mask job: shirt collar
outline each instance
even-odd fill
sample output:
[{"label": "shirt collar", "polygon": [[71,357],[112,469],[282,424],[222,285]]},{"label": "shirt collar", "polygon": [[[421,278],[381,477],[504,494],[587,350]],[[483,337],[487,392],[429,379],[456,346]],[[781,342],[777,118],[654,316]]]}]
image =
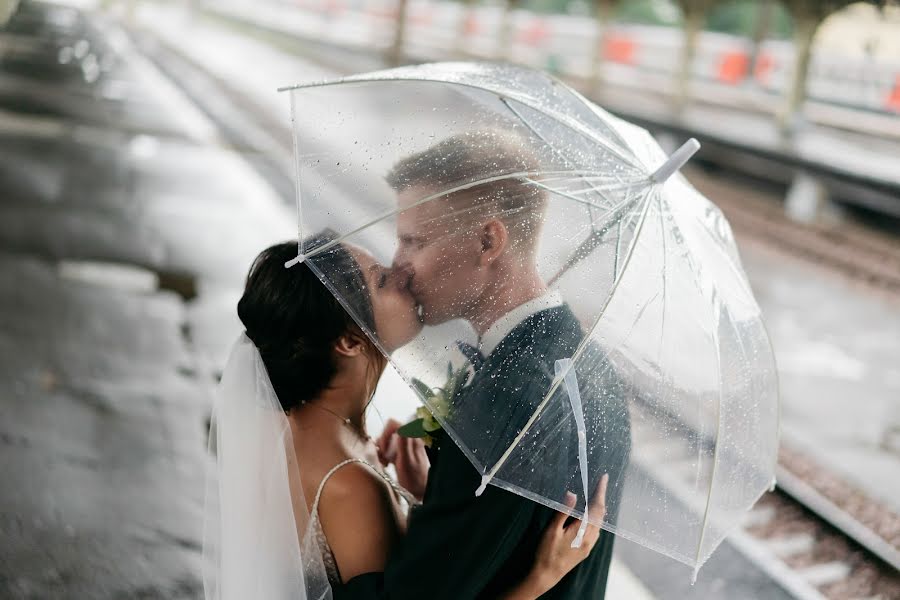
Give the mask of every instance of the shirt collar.
[{"label": "shirt collar", "polygon": [[563,299],[558,290],[551,290],[541,296],[524,303],[511,310],[491,325],[480,338],[478,347],[485,356],[489,355],[514,328],[526,319],[534,314],[547,309],[563,306]]}]

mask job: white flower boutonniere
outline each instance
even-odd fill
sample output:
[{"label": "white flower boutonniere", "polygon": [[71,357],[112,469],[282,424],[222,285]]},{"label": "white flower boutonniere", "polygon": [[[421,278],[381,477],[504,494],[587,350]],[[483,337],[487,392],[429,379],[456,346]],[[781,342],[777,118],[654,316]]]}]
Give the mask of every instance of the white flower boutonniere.
[{"label": "white flower boutonniere", "polygon": [[443,386],[432,389],[420,380],[413,378],[412,383],[425,401],[427,405],[417,408],[416,413],[417,418],[399,428],[397,433],[402,436],[412,438],[422,438],[427,447],[431,447],[433,439],[430,434],[441,429],[440,421],[449,418],[451,413],[455,396],[468,383],[471,373],[468,362],[458,370],[454,370],[452,364],[448,362],[447,375],[447,380]]}]

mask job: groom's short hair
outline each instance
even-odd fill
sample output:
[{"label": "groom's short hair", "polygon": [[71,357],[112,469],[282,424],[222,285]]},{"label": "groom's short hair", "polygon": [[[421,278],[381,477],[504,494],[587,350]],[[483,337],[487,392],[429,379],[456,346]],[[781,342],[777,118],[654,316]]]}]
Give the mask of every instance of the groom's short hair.
[{"label": "groom's short hair", "polygon": [[513,130],[481,129],[454,135],[420,152],[399,161],[386,176],[387,183],[397,192],[417,187],[431,191],[449,190],[464,184],[481,180],[486,182],[446,195],[443,199],[454,205],[454,215],[470,215],[473,219],[498,218],[507,224],[512,239],[534,247],[538,239],[547,200],[545,191],[534,183],[540,169],[540,164],[530,147],[529,141]]}]

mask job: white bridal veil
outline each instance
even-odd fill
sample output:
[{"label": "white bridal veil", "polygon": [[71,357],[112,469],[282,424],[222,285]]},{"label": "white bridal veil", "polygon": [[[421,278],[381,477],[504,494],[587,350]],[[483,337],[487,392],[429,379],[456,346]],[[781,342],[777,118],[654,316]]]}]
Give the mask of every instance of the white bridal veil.
[{"label": "white bridal veil", "polygon": [[243,333],[231,350],[216,396],[210,445],[215,454],[215,463],[208,468],[206,509],[204,528],[205,596],[207,600],[321,600],[332,596],[319,550],[313,535],[308,535],[309,512],[303,493],[290,425],[273,388],[257,348]]}]

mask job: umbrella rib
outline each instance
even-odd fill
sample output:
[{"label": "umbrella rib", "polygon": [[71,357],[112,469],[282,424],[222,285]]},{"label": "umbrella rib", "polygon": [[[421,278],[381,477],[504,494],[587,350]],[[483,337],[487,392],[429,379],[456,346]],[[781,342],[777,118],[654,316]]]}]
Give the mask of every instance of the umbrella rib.
[{"label": "umbrella rib", "polygon": [[657,359],[659,364],[662,365],[661,356],[663,344],[661,343],[664,336],[665,327],[666,305],[667,279],[667,257],[666,234],[663,210],[663,203],[660,199],[659,213],[660,229],[660,234],[662,249],[662,257],[663,261],[661,277],[662,281],[662,292],[663,298],[662,302],[663,308],[661,316],[660,337],[660,352]]},{"label": "umbrella rib", "polygon": [[[567,156],[553,144],[528,121],[523,114],[512,105],[509,98],[501,98],[501,100],[507,107],[533,134],[550,147],[552,151],[565,161],[568,163],[571,162]],[[594,191],[600,192],[592,183],[588,182],[588,183]]]},{"label": "umbrella rib", "polygon": [[[526,178],[527,181],[540,188],[552,193],[574,201],[594,208],[598,208],[604,210],[614,210],[619,207],[616,206],[611,209],[607,207],[599,206],[589,200],[573,195],[572,194],[546,185],[536,180]],[[639,182],[634,183],[622,183],[618,185],[605,187],[603,191],[610,191],[638,187]]]},{"label": "umbrella rib", "polygon": [[619,265],[621,249],[622,237],[622,221],[623,220],[619,219],[616,225],[617,229],[617,233],[614,259],[613,271],[613,275],[614,279],[618,278],[619,274]]},{"label": "umbrella rib", "polygon": [[296,122],[296,101],[293,93],[290,97],[290,114],[293,132],[292,138],[294,154],[294,166],[297,183],[295,187],[295,194],[298,213],[298,256],[303,256],[303,221],[302,204],[301,167],[301,157],[300,157],[297,131],[294,125]]},{"label": "umbrella rib", "polygon": [[[516,437],[501,457],[491,468],[487,474],[482,476],[482,482],[475,495],[479,495],[508,459],[518,445],[534,424],[561,384],[564,378],[584,351],[617,290],[622,278],[616,279],[603,307],[588,332],[581,341],[572,355],[567,369],[560,376],[555,378],[544,398]],[[631,246],[623,262],[622,272],[623,276],[632,257],[644,225],[649,208],[651,202],[647,202],[641,214]]]},{"label": "umbrella rib", "polygon": [[[501,94],[501,99],[506,106],[524,122],[528,128],[537,133],[510,105],[508,100],[512,99],[538,112],[553,119],[579,135],[603,146],[628,165],[639,170],[644,170],[643,165],[635,164],[636,156],[627,157],[620,148],[611,144],[600,136],[593,135],[591,131],[584,128],[577,121],[573,121],[567,116],[533,104],[527,97],[511,94],[505,97]],[[497,91],[486,88],[477,88],[494,93],[499,95]]]},{"label": "umbrella rib", "polygon": [[[705,434],[702,416],[702,407],[698,401],[697,408],[697,425],[701,437],[706,445],[714,445],[713,441],[707,441],[708,436]],[[699,442],[697,450],[698,454],[697,460],[698,468],[695,479],[695,487],[699,486],[700,474],[699,467],[703,450],[702,446]],[[679,233],[682,240],[690,239],[685,234],[678,222],[676,218],[672,220],[672,228]],[[687,252],[686,259],[688,262],[689,266],[693,266],[693,262],[691,258],[693,251],[691,245],[686,243]],[[702,291],[696,270],[692,268],[690,271],[694,277],[697,288]],[[711,344],[716,345],[715,339],[710,338]],[[665,244],[665,233],[662,237]],[[719,436],[717,432],[716,439]],[[663,228],[664,233],[666,228]],[[713,446],[714,450],[715,453],[715,446]]]},{"label": "umbrella rib", "polygon": [[[707,500],[700,532],[695,560],[693,579],[695,581],[700,567],[699,563],[701,558],[702,549],[702,545],[705,538],[708,519],[709,519],[713,489],[718,463],[720,445],[722,390],[722,379],[721,360],[719,349],[717,327],[713,327],[712,338],[715,350],[716,362],[719,385],[719,394],[718,401],[716,405],[716,427],[715,442],[713,452],[713,463],[710,478],[709,490],[707,496]],[[714,302],[712,311],[716,310]]]},{"label": "umbrella rib", "polygon": [[[722,381],[721,360],[719,350],[718,329],[714,327],[710,334],[711,341],[715,351],[718,384],[718,401],[716,405],[716,427],[713,445],[713,461],[707,498],[695,559],[693,578],[695,581],[699,568],[699,562],[701,557],[703,540],[705,540],[706,528],[710,513],[713,488],[718,462],[720,445],[719,440],[721,428]],[[672,227],[681,230],[676,221]],[[698,289],[702,290],[699,280],[697,280]],[[715,302],[712,302],[712,310],[715,311]],[[697,276],[696,270],[692,270],[693,276]],[[682,233],[683,239],[687,239]]]},{"label": "umbrella rib", "polygon": [[[578,176],[583,180],[587,181],[595,179],[599,179],[608,180],[612,178],[610,174],[607,172],[601,175],[599,171],[592,175],[586,175],[582,174]],[[545,178],[544,181],[556,181],[570,179],[563,177],[554,177],[550,178]],[[642,175],[643,176],[635,181],[643,181],[652,182],[648,176]],[[618,176],[614,177],[615,182],[623,185],[626,183]],[[606,187],[600,187],[599,190],[604,191]],[[579,170],[578,173],[582,173]]]},{"label": "umbrella rib", "polygon": [[[781,425],[780,394],[778,391],[780,388],[779,376],[777,368],[773,364],[773,374],[775,379],[776,399],[775,416],[776,420],[775,443],[775,451],[773,454],[773,463],[771,472],[775,473],[778,465],[779,455],[778,449],[781,436]],[[761,320],[761,324],[766,335],[766,340],[770,355],[774,358],[774,349],[765,322]],[[773,475],[772,488],[773,492],[776,482]]]},{"label": "umbrella rib", "polygon": [[[590,191],[605,192],[618,190],[624,188],[633,187],[643,184],[648,186],[653,184],[647,177],[643,177],[629,180],[622,180],[618,178],[611,182],[608,182],[610,177],[586,176],[573,175],[568,177],[542,177],[542,181],[546,186],[548,183],[565,182],[569,182],[575,179],[587,182],[592,187],[569,190],[568,192],[547,186],[553,192],[576,194]],[[603,179],[604,185],[592,184],[588,181],[592,179]]]},{"label": "umbrella rib", "polygon": [[615,224],[620,223],[622,214],[632,203],[633,196],[629,196],[618,205],[609,210],[614,214],[608,219],[606,224],[601,229],[595,229],[595,224],[592,220],[590,226],[592,230],[588,236],[569,256],[566,262],[548,282],[547,286],[551,286],[557,281],[572,267],[580,262],[579,255],[583,259],[591,252],[602,242],[602,238]]},{"label": "umbrella rib", "polygon": [[350,237],[395,215],[439,198],[485,184],[512,178],[522,178],[532,182],[531,177],[541,176],[545,174],[554,175],[560,175],[564,174],[576,176],[580,174],[602,175],[596,171],[573,172],[567,171],[554,171],[545,173],[538,171],[524,171],[488,177],[483,178],[457,186],[448,190],[444,190],[427,196],[405,207],[399,207],[386,212],[370,221],[347,232],[303,255],[303,259],[308,259],[333,247]]}]

